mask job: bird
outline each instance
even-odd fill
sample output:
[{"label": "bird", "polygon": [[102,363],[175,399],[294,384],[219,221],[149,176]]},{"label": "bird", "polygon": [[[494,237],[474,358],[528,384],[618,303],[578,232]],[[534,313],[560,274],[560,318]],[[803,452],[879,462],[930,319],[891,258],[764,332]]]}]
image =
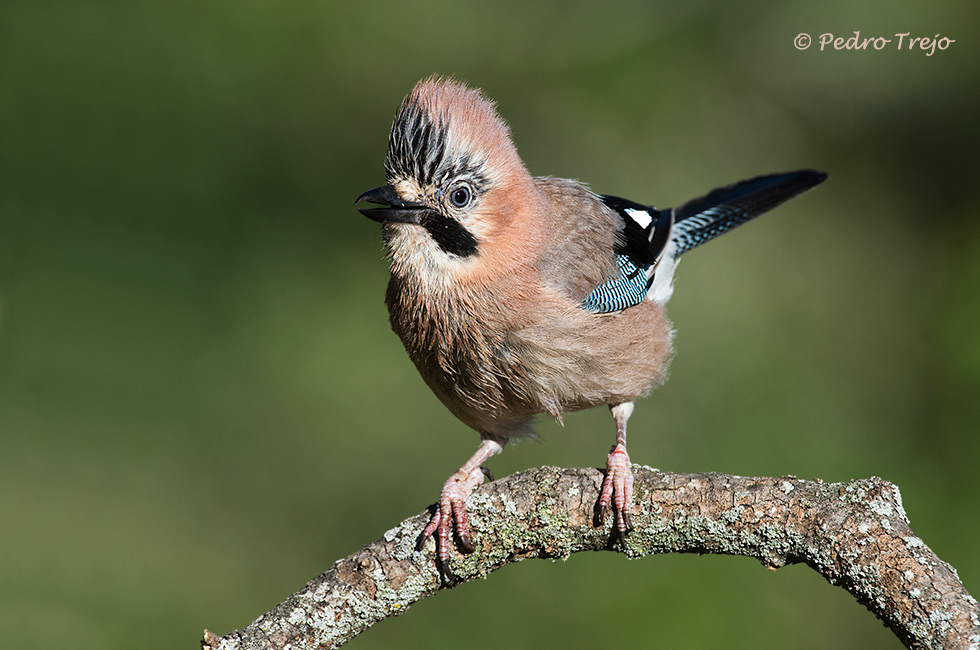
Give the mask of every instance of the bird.
[{"label": "bird", "polygon": [[672,209],[662,209],[613,196],[596,194],[580,181],[531,175],[518,153],[507,124],[484,92],[455,78],[436,75],[420,80],[403,100],[391,126],[384,166],[386,184],[364,192],[354,202],[359,212],[380,224],[392,271],[385,296],[391,325],[426,384],[451,413],[481,436],[477,450],[447,481],[419,543],[435,536],[437,565],[442,577],[453,578],[449,560],[457,542],[462,552],[473,552],[465,500],[490,474],[482,465],[511,441],[533,435],[533,419],[547,413],[562,423],[563,413],[607,405],[615,425],[615,442],[606,458],[606,470],[596,508],[597,525],[615,513],[611,532],[623,545],[632,526],[633,474],[626,444],[627,423],[637,401],[663,382],[673,354],[673,327],[665,312],[680,256],[826,180],[828,174],[810,169],[760,176],[722,187]]}]

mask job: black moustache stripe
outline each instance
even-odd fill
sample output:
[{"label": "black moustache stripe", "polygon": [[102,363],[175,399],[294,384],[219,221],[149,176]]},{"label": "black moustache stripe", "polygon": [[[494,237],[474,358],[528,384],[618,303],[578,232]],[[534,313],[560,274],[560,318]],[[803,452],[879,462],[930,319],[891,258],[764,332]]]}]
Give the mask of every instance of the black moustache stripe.
[{"label": "black moustache stripe", "polygon": [[464,258],[476,255],[478,251],[478,243],[475,237],[463,226],[458,221],[446,217],[438,213],[430,213],[422,219],[421,224],[444,252],[459,257]]}]

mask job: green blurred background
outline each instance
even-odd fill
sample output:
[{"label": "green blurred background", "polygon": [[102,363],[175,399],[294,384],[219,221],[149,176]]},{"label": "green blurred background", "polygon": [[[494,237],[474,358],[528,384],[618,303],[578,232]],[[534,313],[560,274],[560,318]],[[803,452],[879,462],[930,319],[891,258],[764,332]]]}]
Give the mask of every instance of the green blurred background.
[{"label": "green blurred background", "polygon": [[[671,380],[638,408],[631,422],[632,459],[670,471],[821,477],[830,482],[877,475],[899,484],[914,530],[978,592],[980,585],[978,464],[980,460],[980,195],[978,191],[978,12],[977,3],[671,3],[499,2],[479,8],[451,2],[29,2],[6,0],[0,10],[0,635],[6,648],[194,648],[204,626],[222,634],[247,624],[328,566],[434,501],[443,480],[474,450],[478,437],[453,419],[424,386],[388,326],[383,300],[387,271],[378,228],[351,207],[358,193],[381,183],[388,125],[402,97],[418,79],[434,72],[459,76],[495,98],[532,173],[586,179],[595,190],[670,206],[737,179],[804,166],[827,170],[833,177],[816,191],[684,258],[670,312],[679,333]],[[631,562],[616,554],[579,554],[564,563],[527,562],[428,600],[357,638],[351,647],[631,647],[898,648],[899,644],[869,612],[803,566],[770,572],[746,558],[665,556]],[[607,411],[567,416],[565,429],[542,419],[540,441],[516,444],[490,464],[498,476],[536,465],[600,466],[614,433]],[[797,33],[849,35],[949,36],[957,42],[942,52],[795,49]]]}]

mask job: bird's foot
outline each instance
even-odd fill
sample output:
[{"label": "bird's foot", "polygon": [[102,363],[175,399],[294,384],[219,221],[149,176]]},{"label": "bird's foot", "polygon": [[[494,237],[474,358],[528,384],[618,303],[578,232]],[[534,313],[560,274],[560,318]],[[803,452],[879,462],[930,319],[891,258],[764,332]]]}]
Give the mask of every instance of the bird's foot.
[{"label": "bird's foot", "polygon": [[462,469],[451,476],[442,489],[439,503],[431,519],[422,534],[422,541],[435,533],[437,552],[437,561],[440,572],[446,581],[456,578],[450,569],[449,562],[451,547],[451,538],[453,529],[462,550],[467,553],[474,552],[474,547],[470,539],[465,502],[469,496],[483,481],[488,471],[480,466],[467,473]]},{"label": "bird's foot", "polygon": [[625,537],[632,529],[630,514],[633,498],[633,474],[631,468],[631,462],[624,444],[618,443],[612,450],[607,459],[607,468],[598,505],[598,516],[599,522],[603,521],[611,504],[615,513],[615,527],[621,544],[625,547]]}]

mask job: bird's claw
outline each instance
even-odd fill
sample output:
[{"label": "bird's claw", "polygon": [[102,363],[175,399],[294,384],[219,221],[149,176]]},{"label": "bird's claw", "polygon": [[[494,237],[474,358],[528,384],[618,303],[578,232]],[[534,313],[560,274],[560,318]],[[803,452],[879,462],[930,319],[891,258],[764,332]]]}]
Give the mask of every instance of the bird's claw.
[{"label": "bird's claw", "polygon": [[462,552],[471,553],[475,551],[475,547],[471,540],[465,503],[466,499],[482,482],[487,471],[483,468],[478,468],[468,474],[458,471],[443,486],[439,503],[435,510],[420,539],[420,545],[430,536],[435,536],[437,552],[437,565],[445,581],[452,581],[457,578],[450,568],[451,538],[454,532]]},{"label": "bird's claw", "polygon": [[612,450],[607,459],[607,471],[604,479],[598,504],[598,525],[603,521],[611,505],[615,513],[615,529],[620,542],[625,548],[626,536],[633,529],[630,512],[633,499],[633,477],[630,460],[624,444],[617,444]]}]

